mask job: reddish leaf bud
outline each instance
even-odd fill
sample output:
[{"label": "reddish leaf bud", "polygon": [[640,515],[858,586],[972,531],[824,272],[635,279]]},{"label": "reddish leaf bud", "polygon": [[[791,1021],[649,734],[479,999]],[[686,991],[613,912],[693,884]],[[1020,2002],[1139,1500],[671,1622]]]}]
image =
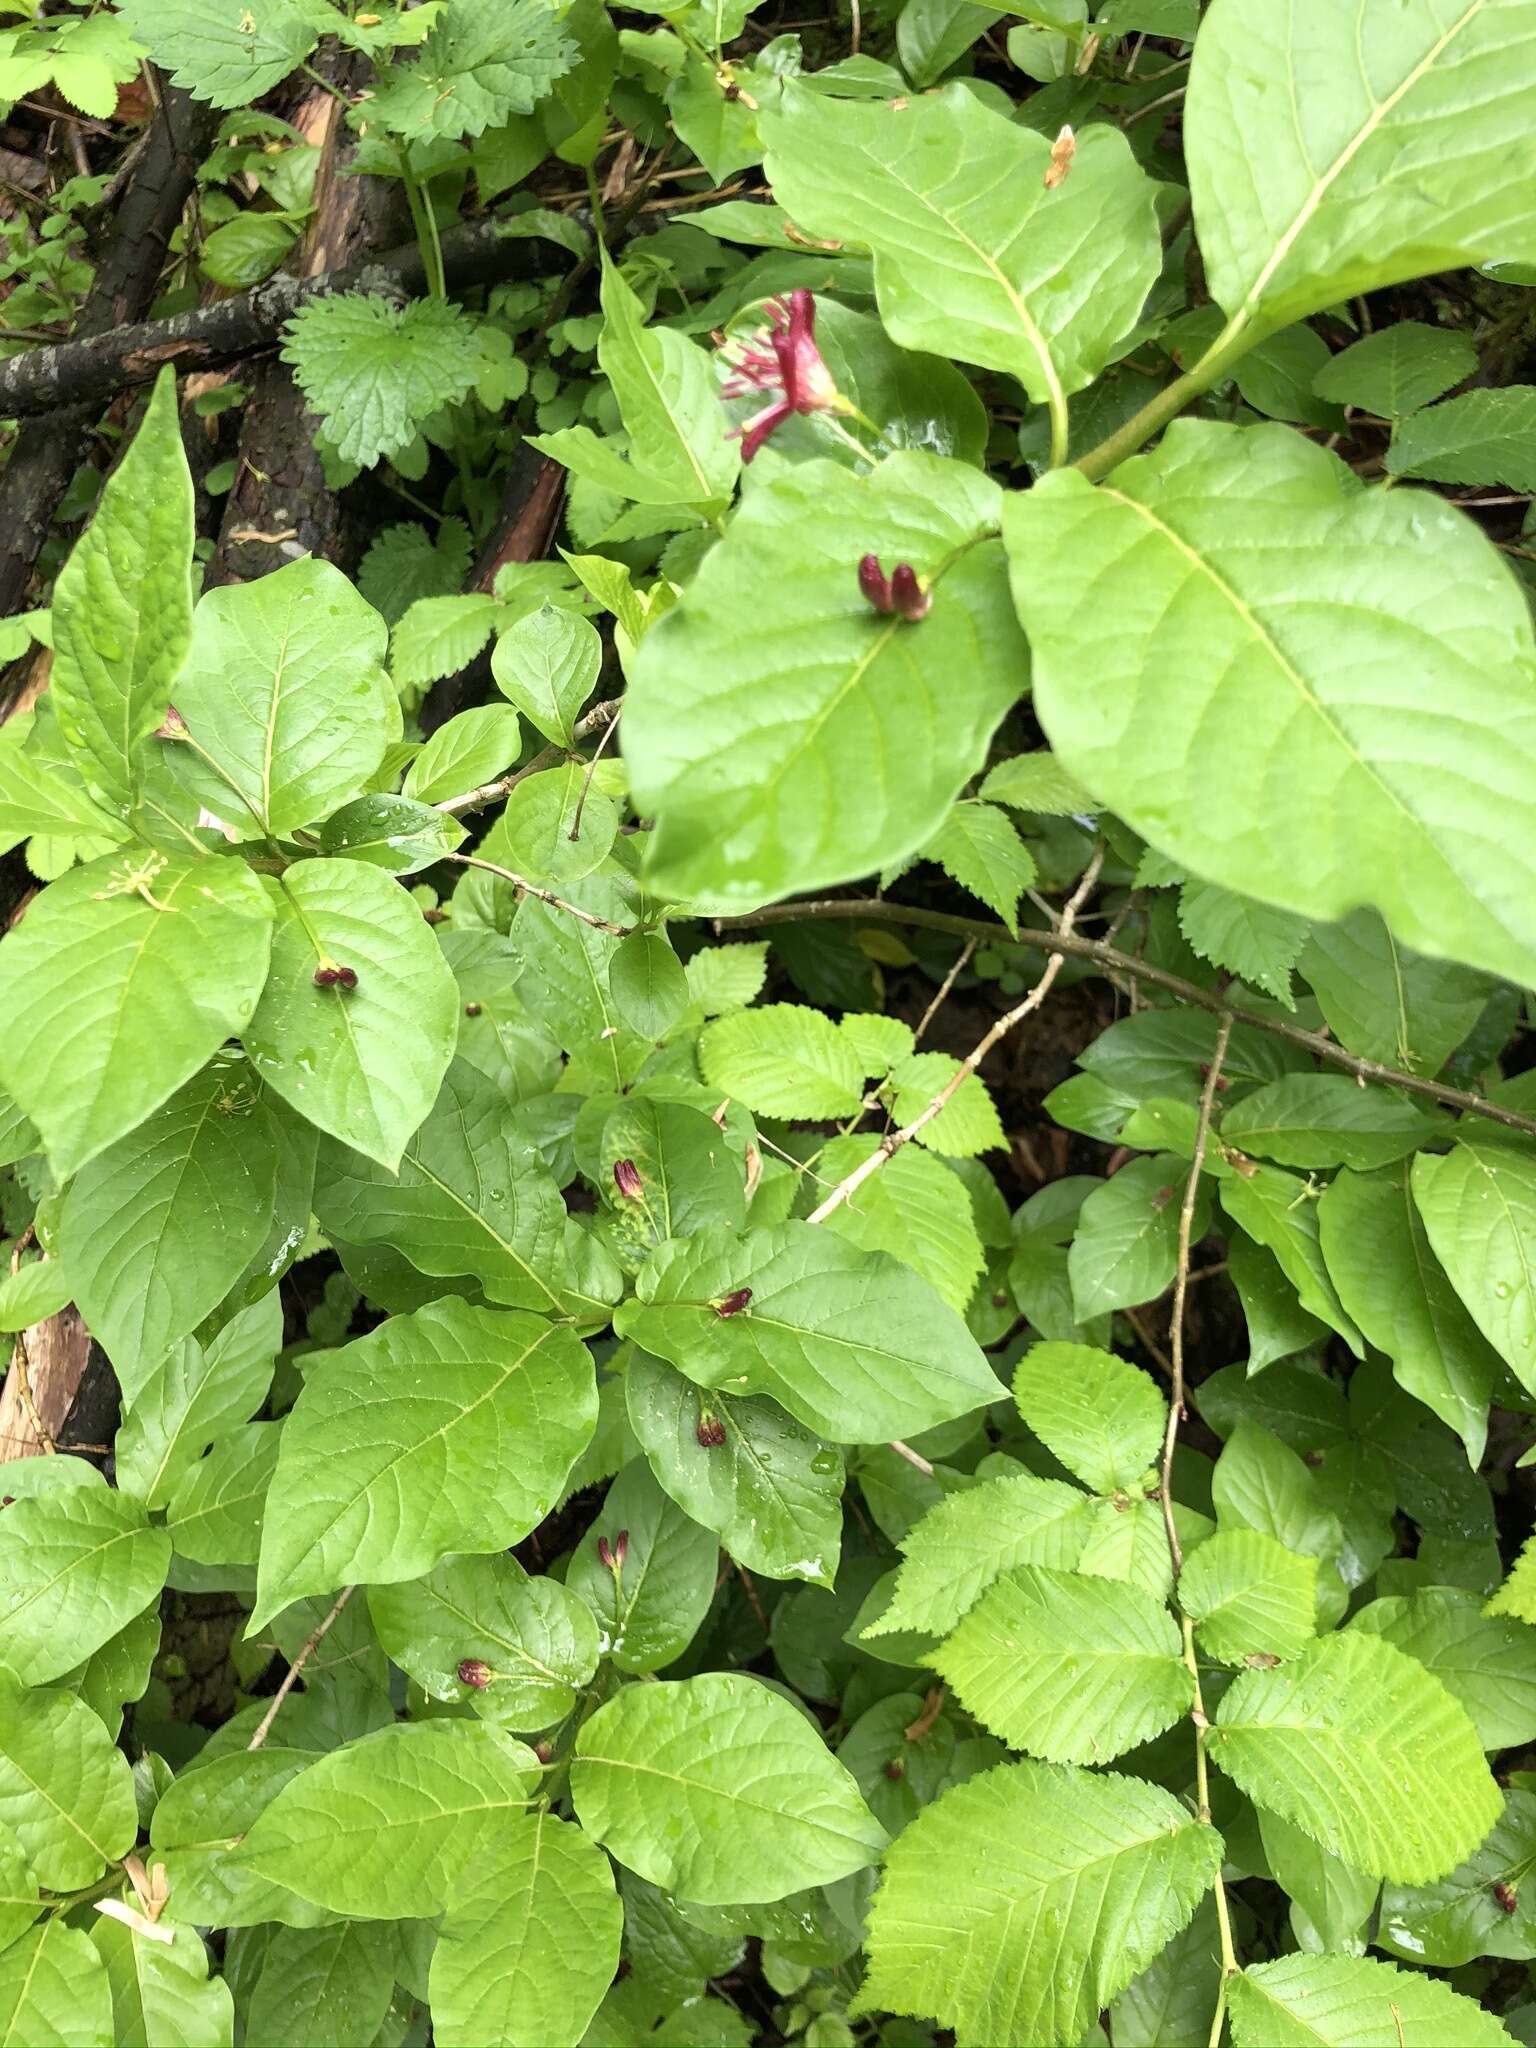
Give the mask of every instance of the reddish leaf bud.
[{"label": "reddish leaf bud", "polygon": [[622,1570],[627,1553],[629,1531],[624,1529],[619,1531],[611,1545],[607,1537],[600,1537],[597,1546],[599,1560],[605,1568],[616,1572]]},{"label": "reddish leaf bud", "polygon": [[358,976],[355,968],[327,961],[316,967],[313,977],[314,985],[321,988],[338,988],[344,991],[351,991],[357,986]]},{"label": "reddish leaf bud", "polygon": [[614,1163],[613,1176],[618,1192],[623,1198],[632,1200],[640,1198],[643,1191],[642,1179],[633,1161],[628,1159],[622,1159]]},{"label": "reddish leaf bud", "polygon": [[726,1440],[726,1431],[723,1421],[709,1410],[703,1409],[696,1428],[696,1439],[701,1448],[711,1449],[722,1446]]},{"label": "reddish leaf bud", "polygon": [[466,1659],[461,1661],[458,1667],[458,1676],[461,1682],[479,1690],[489,1688],[493,1675],[491,1668],[483,1661],[478,1659]]},{"label": "reddish leaf bud", "polygon": [[904,621],[915,622],[926,616],[931,606],[931,595],[921,586],[915,572],[909,564],[901,563],[896,566],[890,580],[891,607]]},{"label": "reddish leaf bud", "polygon": [[721,1319],[730,1318],[744,1311],[752,1299],[752,1288],[742,1287],[713,1303],[714,1311]]},{"label": "reddish leaf bud", "polygon": [[859,588],[866,601],[880,614],[890,614],[894,609],[891,584],[882,571],[878,556],[868,552],[860,560],[858,567]]}]

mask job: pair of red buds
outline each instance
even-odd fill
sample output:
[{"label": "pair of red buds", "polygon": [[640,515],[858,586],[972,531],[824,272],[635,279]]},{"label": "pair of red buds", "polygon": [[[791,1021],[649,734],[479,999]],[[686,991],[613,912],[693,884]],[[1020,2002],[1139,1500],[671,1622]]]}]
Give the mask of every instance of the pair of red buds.
[{"label": "pair of red buds", "polygon": [[337,988],[345,992],[355,989],[358,983],[358,976],[355,968],[327,961],[316,967],[313,976],[314,985],[319,988]]},{"label": "pair of red buds", "polygon": [[877,613],[897,616],[908,622],[916,622],[926,616],[931,607],[931,593],[923,588],[910,564],[899,562],[888,579],[883,572],[878,555],[867,553],[861,559],[858,566],[859,588],[865,599]]},{"label": "pair of red buds", "polygon": [[628,1551],[629,1531],[621,1529],[611,1544],[606,1536],[598,1538],[597,1553],[600,1563],[607,1569],[614,1572],[621,1571]]}]

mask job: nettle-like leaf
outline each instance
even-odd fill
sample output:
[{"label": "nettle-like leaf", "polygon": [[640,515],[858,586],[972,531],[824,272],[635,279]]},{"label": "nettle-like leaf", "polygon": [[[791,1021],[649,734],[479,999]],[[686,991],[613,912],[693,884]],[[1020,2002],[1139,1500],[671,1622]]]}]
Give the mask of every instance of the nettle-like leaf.
[{"label": "nettle-like leaf", "polygon": [[830,1883],[876,1862],[887,1838],[859,1794],[853,1777],[826,1749],[818,1729],[782,1696],[748,1675],[717,1673],[679,1681],[627,1687],[585,1722],[570,1773],[573,1804],[584,1829],[626,1866],[685,1901],[727,1904],[777,1900],[810,1885]]},{"label": "nettle-like leaf", "polygon": [[353,1580],[386,1583],[417,1577],[451,1554],[497,1552],[526,1534],[548,1512],[596,1424],[596,1395],[591,1357],[569,1329],[518,1311],[495,1312],[443,1300],[388,1322],[313,1367],[284,1430],[264,1528],[255,1626],[302,1594],[329,1591]]},{"label": "nettle-like leaf", "polygon": [[1413,418],[1395,431],[1387,462],[1390,473],[1449,483],[1501,485],[1518,492],[1536,488],[1536,466],[1530,458],[1530,438],[1536,427],[1536,387],[1521,386],[1470,392]]},{"label": "nettle-like leaf", "polygon": [[1511,2038],[1497,2019],[1473,2001],[1423,1973],[1362,1956],[1298,1954],[1247,1967],[1232,1980],[1229,1992],[1234,2048],[1360,2048],[1376,2039],[1400,2043],[1402,2048],[1499,2048]]},{"label": "nettle-like leaf", "polygon": [[1076,1566],[1090,1534],[1091,1498],[1063,1482],[1020,1475],[992,1478],[940,1500],[899,1539],[904,1558],[889,1605],[862,1632],[864,1640],[903,1630],[932,1637],[945,1635],[1000,1575],[1022,1565],[1040,1565],[1066,1573]]},{"label": "nettle-like leaf", "polygon": [[1195,952],[1292,1009],[1291,975],[1307,937],[1308,921],[1209,883],[1185,882],[1179,893],[1179,922],[1182,933]]},{"label": "nettle-like leaf", "polygon": [[414,58],[389,66],[367,103],[367,117],[410,142],[475,136],[518,115],[527,115],[576,61],[577,47],[561,32],[558,14],[538,0],[445,0]]},{"label": "nettle-like leaf", "polygon": [[[748,909],[795,890],[846,881],[915,852],[940,824],[967,777],[981,766],[990,734],[1028,681],[1028,657],[1007,601],[996,541],[996,488],[965,464],[907,452],[885,460],[866,478],[821,459],[786,469],[751,493],[677,605],[647,633],[633,661],[625,714],[625,752],[638,809],[657,819],[648,865],[653,888],[704,908]],[[858,591],[857,562],[866,551],[909,564],[933,587],[933,609],[916,624],[874,613]],[[863,794],[854,806],[842,794],[856,785]]]},{"label": "nettle-like leaf", "polygon": [[937,862],[956,883],[993,909],[1011,931],[1015,930],[1019,898],[1037,879],[1036,863],[1006,813],[991,804],[967,799],[954,806],[938,832],[922,850],[922,858]]},{"label": "nettle-like leaf", "polygon": [[289,319],[282,352],[312,408],[323,416],[327,437],[344,460],[368,467],[406,447],[434,412],[467,396],[483,372],[484,355],[471,321],[456,304],[432,299],[414,300],[402,307],[373,294],[349,292],[312,300]]},{"label": "nettle-like leaf", "polygon": [[1024,1420],[1059,1461],[1094,1490],[1106,1494],[1133,1486],[1154,1464],[1162,1448],[1168,1406],[1148,1374],[1124,1360],[1091,1347],[1059,1342],[1036,1344],[1021,1361],[1014,1377],[1014,1399]]},{"label": "nettle-like leaf", "polygon": [[1313,390],[1322,397],[1395,420],[1422,408],[1473,374],[1478,367],[1477,351],[1465,334],[1403,319],[1359,339],[1332,358],[1313,378]]},{"label": "nettle-like leaf", "polygon": [[1536,1280],[1530,1265],[1531,1234],[1536,1213],[1536,1152],[1518,1136],[1480,1133],[1463,1139],[1445,1156],[1423,1154],[1414,1162],[1411,1180],[1413,1197],[1433,1252],[1476,1325],[1523,1386],[1536,1387]]},{"label": "nettle-like leaf", "polygon": [[1225,1663],[1241,1665],[1254,1655],[1282,1659],[1299,1654],[1316,1634],[1317,1558],[1297,1553],[1257,1529],[1222,1530],[1201,1545],[1187,1560],[1178,1582],[1179,1605],[1195,1624],[1197,1644],[1207,1655]]},{"label": "nettle-like leaf", "polygon": [[1003,1766],[947,1791],[906,1829],[890,1851],[869,1922],[869,1970],[856,2008],[913,2014],[954,2028],[959,2048],[987,2048],[1003,2040],[1076,2048],[1106,2005],[1188,1920],[1220,1867],[1222,1840],[1168,1792],[1138,1779],[1026,1761]]},{"label": "nettle-like leaf", "polygon": [[[1031,640],[1038,714],[1064,761],[1159,848],[1206,878],[1309,917],[1339,918],[1372,901],[1408,944],[1522,980],[1536,976],[1536,923],[1523,910],[1536,860],[1536,816],[1525,794],[1536,759],[1536,646],[1524,597],[1492,547],[1463,514],[1424,493],[1363,491],[1341,460],[1284,427],[1179,422],[1156,453],[1124,463],[1097,489],[1069,470],[1008,501],[1004,521],[1018,606]],[[1277,777],[1290,791],[1289,829],[1283,836],[1251,830]],[[1285,506],[1284,541],[1273,544],[1278,505]],[[1490,832],[1498,838],[1500,861],[1486,859]],[[1176,613],[1178,632],[1154,630]]]},{"label": "nettle-like leaf", "polygon": [[272,89],[309,55],[320,35],[315,10],[299,0],[265,0],[258,17],[250,11],[211,4],[211,0],[125,0],[119,11],[158,65],[171,72],[175,83],[217,107],[247,106]]},{"label": "nettle-like leaf", "polygon": [[1488,260],[1536,262],[1536,210],[1530,198],[1536,148],[1523,117],[1524,95],[1536,73],[1536,10],[1525,0],[1501,6],[1418,0],[1361,15],[1341,8],[1316,19],[1270,8],[1261,0],[1216,0],[1202,23],[1188,82],[1186,145],[1197,232],[1213,295],[1226,311],[1271,330],[1360,292],[1411,277]]}]

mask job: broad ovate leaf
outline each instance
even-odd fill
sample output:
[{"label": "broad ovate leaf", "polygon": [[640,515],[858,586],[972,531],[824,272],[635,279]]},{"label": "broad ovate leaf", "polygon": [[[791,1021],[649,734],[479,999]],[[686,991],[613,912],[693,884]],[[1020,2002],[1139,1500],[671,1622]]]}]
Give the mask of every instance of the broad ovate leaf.
[{"label": "broad ovate leaf", "polygon": [[598,1619],[603,1652],[619,1670],[636,1674],[653,1672],[673,1663],[686,1651],[709,1612],[719,1573],[719,1544],[713,1531],[694,1521],[660,1485],[644,1459],[634,1458],[619,1472],[598,1514],[570,1559],[565,1583]]},{"label": "broad ovate leaf", "polygon": [[1464,1137],[1446,1156],[1423,1154],[1413,1163],[1412,1195],[1433,1253],[1473,1322],[1525,1388],[1536,1389],[1536,1280],[1532,1250],[1536,1228],[1536,1150],[1529,1140],[1481,1129]]},{"label": "broad ovate leaf", "polygon": [[62,1676],[104,1644],[160,1594],[170,1561],[170,1539],[163,1529],[150,1527],[143,1505],[126,1494],[100,1486],[62,1489],[13,1500],[0,1516],[0,1676],[20,1685],[39,1685]]},{"label": "broad ovate leaf", "polygon": [[233,2039],[234,2010],[230,1986],[222,1976],[210,1974],[210,1957],[202,1935],[191,1924],[175,1927],[171,1942],[160,1941],[114,1918],[99,1915],[90,1929],[90,1938],[105,1967],[112,2000],[115,2041],[152,2043],[158,2048],[225,2048]]},{"label": "broad ovate leaf", "polygon": [[9,2048],[100,2048],[111,2048],[116,2039],[111,1987],[99,1953],[84,1930],[67,1926],[62,1918],[53,1918],[32,1929],[0,1955],[0,2040]]},{"label": "broad ovate leaf", "polygon": [[866,1638],[903,1630],[934,1637],[946,1634],[1000,1574],[1022,1565],[1042,1565],[1065,1573],[1076,1566],[1089,1535],[1092,1500],[1073,1486],[1025,1473],[988,1479],[938,1501],[899,1541],[904,1557],[889,1605],[863,1632]]},{"label": "broad ovate leaf", "polygon": [[1108,1494],[1131,1486],[1152,1467],[1162,1444],[1167,1418],[1167,1403],[1147,1373],[1115,1355],[1087,1346],[1054,1341],[1035,1345],[1022,1359],[1014,1377],[1014,1399],[1025,1422],[1059,1461],[1096,1492]]},{"label": "broad ovate leaf", "polygon": [[[966,779],[981,766],[992,731],[1028,682],[1027,653],[1008,606],[995,532],[998,502],[995,486],[963,463],[921,453],[902,453],[861,477],[825,459],[796,465],[754,489],[675,607],[646,635],[632,663],[623,741],[638,810],[657,819],[648,874],[658,892],[714,909],[747,909],[801,889],[846,881],[915,852],[937,829]],[[858,591],[857,562],[868,551],[911,564],[933,591],[932,610],[917,624],[874,613]]]},{"label": "broad ovate leaf", "polygon": [[[1313,918],[1334,919],[1373,903],[1407,944],[1526,982],[1536,971],[1536,642],[1524,596],[1494,549],[1463,513],[1425,493],[1362,489],[1340,459],[1278,424],[1244,428],[1191,420],[1174,425],[1158,451],[1123,464],[1099,488],[1066,471],[1009,500],[1004,519],[1017,603],[1031,640],[1038,714],[1063,761],[1157,847],[1204,878]],[[1287,790],[1285,830],[1274,830],[1270,791]]]},{"label": "broad ovate leaf", "polygon": [[1365,1956],[1298,1953],[1247,1967],[1230,1981],[1229,1999],[1233,2048],[1376,2048],[1377,2042],[1398,2048],[1506,2048],[1511,2036],[1500,2021],[1474,2001],[1420,1970],[1408,1970]]},{"label": "broad ovate leaf", "polygon": [[128,1763],[97,1715],[82,1700],[60,1690],[21,1691],[7,1685],[0,1688],[0,1821],[17,1836],[40,1884],[62,1893],[94,1883],[108,1863],[120,1859],[136,1840],[137,1824],[133,1783]]},{"label": "broad ovate leaf", "polygon": [[1220,1662],[1241,1665],[1253,1656],[1282,1659],[1298,1654],[1316,1635],[1317,1558],[1291,1550],[1271,1536],[1247,1527],[1220,1531],[1201,1544],[1186,1560],[1178,1582],[1179,1606],[1195,1625],[1199,1648]]},{"label": "broad ovate leaf", "polygon": [[785,1697],[747,1675],[715,1673],[684,1680],[627,1687],[594,1714],[580,1731],[570,1789],[579,1821],[619,1862],[681,1899],[710,1905],[775,1901],[810,1885],[828,1884],[876,1862],[887,1840],[845,1767],[829,1753],[818,1729]]}]

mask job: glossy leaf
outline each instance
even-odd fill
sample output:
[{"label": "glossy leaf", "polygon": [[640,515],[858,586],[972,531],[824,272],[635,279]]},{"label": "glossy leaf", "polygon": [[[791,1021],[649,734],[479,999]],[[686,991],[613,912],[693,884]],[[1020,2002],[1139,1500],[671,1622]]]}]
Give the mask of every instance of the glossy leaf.
[{"label": "glossy leaf", "polygon": [[1316,1558],[1295,1552],[1264,1533],[1249,1529],[1220,1530],[1188,1557],[1179,1580],[1179,1607],[1195,1623],[1197,1644],[1208,1657],[1239,1666],[1255,1656],[1282,1659],[1298,1654],[1316,1635]]},{"label": "glossy leaf", "polygon": [[590,622],[548,603],[526,616],[500,635],[492,652],[491,671],[502,694],[550,741],[565,748],[573,745],[576,717],[597,683],[602,653],[600,638]]},{"label": "glossy leaf", "polygon": [[[647,1674],[672,1663],[687,1649],[711,1607],[720,1557],[715,1533],[692,1520],[661,1487],[648,1465],[637,1458],[625,1466],[609,1489],[601,1510],[571,1557],[566,1584],[598,1618],[603,1653],[622,1671]],[[601,1543],[614,1561],[606,1563],[598,1547]]]},{"label": "glossy leaf", "polygon": [[1152,1467],[1161,1449],[1167,1416],[1167,1404],[1146,1372],[1124,1360],[1088,1346],[1051,1342],[1034,1345],[1021,1361],[1014,1380],[1014,1398],[1024,1421],[1062,1463],[1096,1492],[1108,1494],[1131,1486]]},{"label": "glossy leaf", "polygon": [[8,1686],[0,1692],[0,1820],[16,1835],[40,1883],[60,1893],[95,1883],[108,1863],[117,1860],[132,1846],[138,1830],[129,1764],[99,1719],[84,1702],[63,1691],[18,1691]]},{"label": "glossy leaf", "polygon": [[1531,1231],[1536,1223],[1536,1152],[1518,1137],[1479,1133],[1462,1140],[1443,1158],[1424,1153],[1413,1165],[1412,1193],[1432,1250],[1474,1322],[1522,1385],[1536,1387],[1536,1279],[1530,1264]]},{"label": "glossy leaf", "polygon": [[1441,1981],[1367,1957],[1299,1954],[1248,1967],[1233,1980],[1229,1992],[1234,2048],[1372,2048],[1375,2041],[1396,2042],[1403,2048],[1500,2048],[1510,2037],[1495,2017]]},{"label": "glossy leaf", "polygon": [[15,1500],[0,1516],[0,1673],[18,1685],[37,1686],[62,1676],[112,1637],[161,1593],[170,1559],[170,1543],[163,1530],[150,1527],[144,1507],[130,1496],[101,1487],[86,1487]]}]

